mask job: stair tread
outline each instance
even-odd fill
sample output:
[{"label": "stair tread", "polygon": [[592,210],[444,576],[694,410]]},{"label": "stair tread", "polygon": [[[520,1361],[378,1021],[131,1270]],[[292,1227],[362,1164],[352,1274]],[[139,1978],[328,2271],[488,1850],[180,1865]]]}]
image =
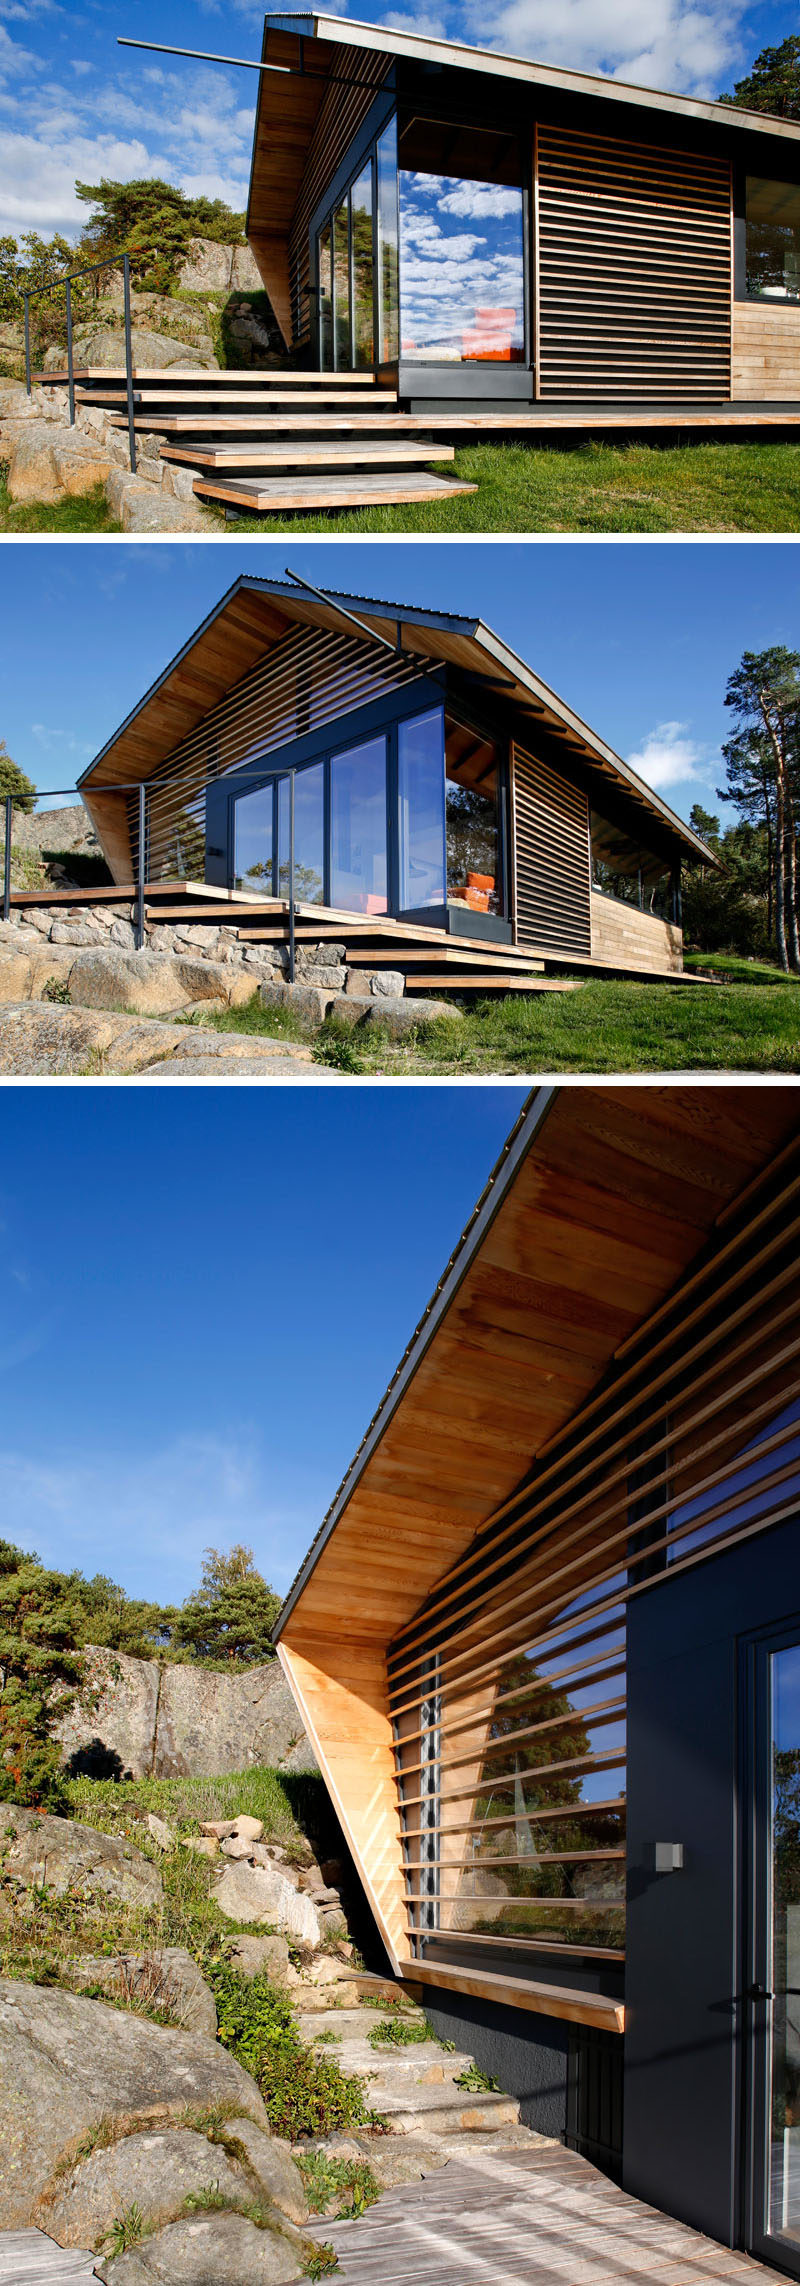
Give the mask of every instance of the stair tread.
[{"label": "stair tread", "polygon": [[380,475],[365,471],[351,478],[310,476],[284,480],[220,478],[198,479],[194,486],[195,494],[202,498],[218,499],[255,510],[352,507],[363,506],[366,499],[378,504],[412,502],[419,499],[438,499],[476,491],[478,487],[455,478],[442,477],[426,470],[409,470],[405,476]]},{"label": "stair tread", "polygon": [[455,446],[432,438],[394,438],[390,437],[348,441],[337,438],[316,442],[268,443],[255,447],[221,451],[204,447],[162,445],[160,458],[180,464],[227,473],[267,470],[274,466],[309,467],[342,464],[367,466],[374,462],[410,463],[429,460],[452,461],[455,457]]},{"label": "stair tread", "polygon": [[[457,978],[459,990],[516,991],[567,993],[583,988],[580,980],[541,977],[534,974],[521,976],[517,972],[476,974],[466,971]],[[433,975],[413,976],[414,991],[441,988],[443,980],[441,972]]]}]

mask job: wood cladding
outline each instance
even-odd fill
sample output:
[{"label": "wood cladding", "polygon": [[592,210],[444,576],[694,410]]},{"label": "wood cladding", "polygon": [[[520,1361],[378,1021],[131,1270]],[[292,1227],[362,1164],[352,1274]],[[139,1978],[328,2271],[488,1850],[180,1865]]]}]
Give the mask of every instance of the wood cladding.
[{"label": "wood cladding", "polygon": [[390,67],[390,58],[364,49],[354,59],[352,50],[337,47],[333,52],[331,67],[333,73],[357,75],[357,84],[344,85],[334,81],[325,91],[309,146],[288,240],[289,273],[294,347],[298,349],[311,342],[311,321],[309,239],[309,221],[359,130]]},{"label": "wood cladding", "polygon": [[589,957],[592,950],[590,911],[590,871],[587,798],[585,792],[569,783],[528,750],[515,743],[512,750],[514,892],[515,942]]},{"label": "wood cladding", "polygon": [[796,1143],[762,1188],[719,1222],[714,1241],[669,1297],[617,1350],[608,1383],[543,1452],[516,1496],[504,1504],[392,1642],[387,1655],[411,1945],[424,1957],[428,1935],[479,1944],[618,1954],[624,1937],[625,1650],[627,1605],[661,1577],[796,1514],[800,1490],[800,1146]]},{"label": "wood cladding", "polygon": [[776,305],[765,301],[734,301],[732,316],[732,395],[734,399],[784,402],[800,400],[800,305]]},{"label": "wood cladding", "polygon": [[655,974],[679,974],[683,968],[682,931],[678,926],[592,890],[590,902],[591,922],[591,947],[594,958],[604,963]]},{"label": "wood cladding", "polygon": [[705,155],[539,125],[535,142],[535,209],[538,219],[536,330],[538,345],[536,393],[540,398],[600,400],[724,400],[730,396],[731,192],[729,163]]}]

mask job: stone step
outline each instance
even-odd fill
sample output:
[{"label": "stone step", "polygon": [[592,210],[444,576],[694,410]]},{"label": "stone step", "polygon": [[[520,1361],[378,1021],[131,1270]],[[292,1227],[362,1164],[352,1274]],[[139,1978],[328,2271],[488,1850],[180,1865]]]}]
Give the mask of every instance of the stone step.
[{"label": "stone step", "polygon": [[[303,2035],[312,2047],[330,2029],[338,2035],[335,2045],[325,2040],[320,2052],[331,2050],[342,2070],[367,2080],[369,2104],[389,2119],[393,2133],[404,2136],[422,2131],[429,2136],[454,2135],[468,2131],[486,2133],[517,2124],[519,2116],[518,2102],[498,2091],[459,2089],[454,2081],[471,2067],[473,2059],[467,2052],[447,2052],[432,2034],[426,2041],[396,2047],[372,2048],[368,2033],[384,2020],[378,2011],[363,2008],[332,2009],[324,2013],[303,2012]],[[424,2022],[421,2010],[411,2011],[406,2021]]]}]

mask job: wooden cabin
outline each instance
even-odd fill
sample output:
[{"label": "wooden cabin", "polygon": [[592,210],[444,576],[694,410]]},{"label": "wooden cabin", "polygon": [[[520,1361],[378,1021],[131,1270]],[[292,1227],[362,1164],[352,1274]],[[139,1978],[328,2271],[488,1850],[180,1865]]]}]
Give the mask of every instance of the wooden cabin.
[{"label": "wooden cabin", "polygon": [[284,911],[290,887],[290,817],[293,810],[295,904],[309,923],[349,922],[376,935],[400,923],[448,943],[555,963],[666,975],[681,969],[680,877],[682,863],[715,863],[702,841],[506,644],[479,620],[374,599],[322,594],[271,579],[240,577],[84,773],[80,785],[115,882],[128,888],[141,866],[149,884],[184,882],[214,889],[220,899],[267,914]]},{"label": "wooden cabin", "polygon": [[418,34],[313,13],[266,18],[247,220],[248,238],[292,360],[329,372],[371,372],[396,389],[406,411],[482,411],[599,416],[627,406],[632,425],[690,407],[698,418],[721,421],[720,408],[796,408],[800,395],[800,124],[716,102],[670,94]]},{"label": "wooden cabin", "polygon": [[541,1087],[529,1098],[288,1596],[277,1624],[278,1648],[355,1859],[393,1972],[423,2003],[434,2025],[521,2099],[525,2123],[580,2150],[650,2204],[800,2276],[800,1796],[800,1276],[797,1259],[800,1105],[794,1088]]}]

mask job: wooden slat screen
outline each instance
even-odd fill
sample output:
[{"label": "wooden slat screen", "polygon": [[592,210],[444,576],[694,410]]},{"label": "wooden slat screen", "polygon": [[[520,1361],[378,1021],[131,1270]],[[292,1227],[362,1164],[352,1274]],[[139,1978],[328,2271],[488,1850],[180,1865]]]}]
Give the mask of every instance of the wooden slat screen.
[{"label": "wooden slat screen", "polygon": [[205,791],[208,784],[220,776],[252,766],[256,775],[260,762],[293,739],[333,723],[354,709],[405,685],[421,675],[419,661],[394,655],[365,637],[295,625],[175,749],[147,787],[148,873],[150,880],[180,877],[203,880],[205,868]]},{"label": "wooden slat screen", "polygon": [[731,388],[731,193],[729,164],[713,157],[541,126],[535,136],[535,204],[538,215],[537,291],[538,395],[548,399],[622,400],[725,400]]},{"label": "wooden slat screen", "polygon": [[517,943],[585,955],[591,955],[590,880],[587,794],[567,782],[538,757],[515,743],[512,750],[513,782],[514,912]]},{"label": "wooden slat screen", "polygon": [[349,85],[331,84],[323,98],[311,141],[289,236],[289,265],[294,345],[298,348],[307,345],[311,338],[309,243],[309,220],[346,154],[374,100],[378,88],[391,66],[385,55],[339,47],[334,52],[330,70],[356,79],[363,84]]},{"label": "wooden slat screen", "polygon": [[719,1225],[715,1243],[664,1306],[620,1351],[601,1391],[539,1455],[522,1489],[503,1505],[389,1648],[388,1667],[412,1952],[422,1958],[427,1934],[470,1944],[619,1956],[624,1942],[626,1612],[630,1600],[661,1576],[795,1514],[800,1507],[800,1152],[800,1146]]}]

